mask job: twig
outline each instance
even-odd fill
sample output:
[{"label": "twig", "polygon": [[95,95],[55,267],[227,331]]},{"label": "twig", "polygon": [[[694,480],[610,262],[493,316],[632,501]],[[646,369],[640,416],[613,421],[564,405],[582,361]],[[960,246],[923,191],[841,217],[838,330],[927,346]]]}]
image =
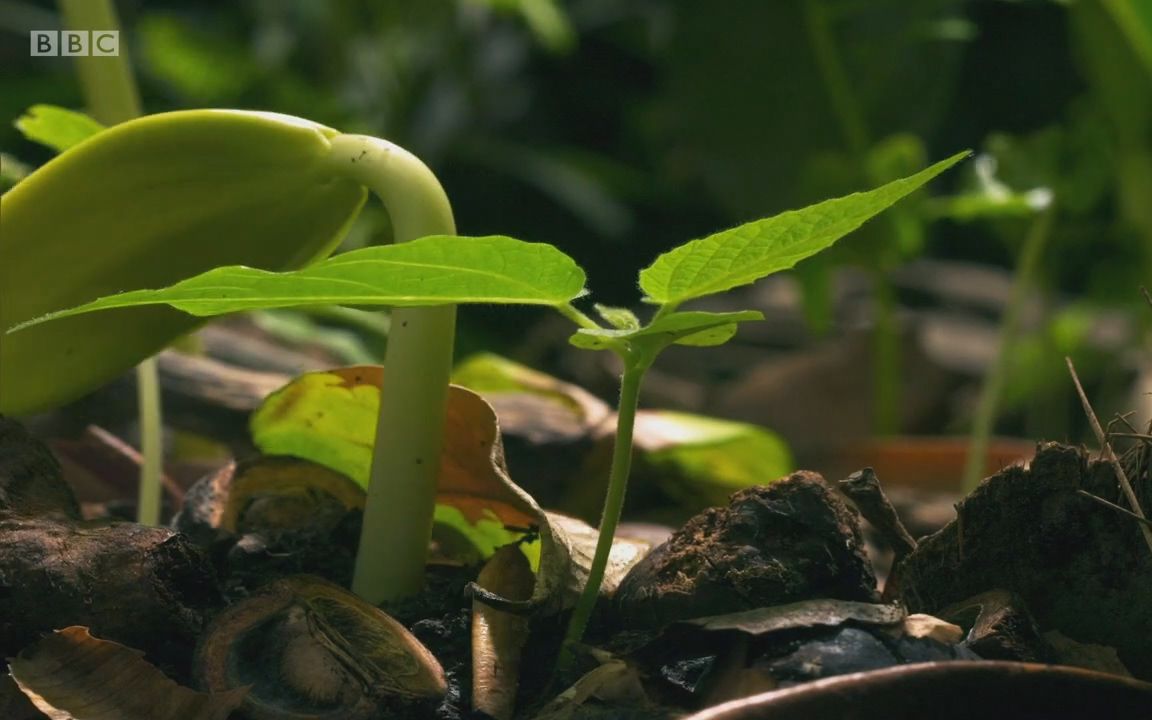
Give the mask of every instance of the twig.
[{"label": "twig", "polygon": [[1140,290],[1144,297],[1147,301],[1150,306],[1152,306],[1152,295],[1146,287],[1141,286]]},{"label": "twig", "polygon": [[1082,489],[1078,489],[1077,493],[1085,497],[1093,500],[1109,508],[1125,515],[1144,525],[1152,527],[1152,520],[1142,517],[1131,511],[1103,498],[1088,492]]},{"label": "twig", "polygon": [[873,525],[882,538],[892,547],[898,560],[917,549],[917,542],[911,536],[901,521],[895,509],[881,488],[875,472],[870,466],[851,474],[848,478],[839,482],[839,489],[852,500],[866,520]]},{"label": "twig", "polygon": [[[1123,468],[1112,449],[1106,437],[1097,417],[1092,408],[1076,372],[1071,358],[1065,357],[1066,363],[1087,417],[1101,447],[1104,455],[1112,466],[1123,491],[1132,507],[1133,513],[1142,519],[1146,517]],[[1144,524],[1138,525],[1151,552],[1152,550],[1152,527]]]},{"label": "twig", "polygon": [[1106,429],[1108,437],[1109,436],[1115,435],[1112,428],[1118,424],[1123,424],[1132,432],[1138,432],[1137,428],[1132,425],[1128,418],[1135,414],[1133,410],[1122,414],[1117,413],[1115,417],[1110,421]]},{"label": "twig", "polygon": [[1143,433],[1129,432],[1109,432],[1110,436],[1131,439],[1136,439],[1148,441],[1152,441],[1152,435]]}]

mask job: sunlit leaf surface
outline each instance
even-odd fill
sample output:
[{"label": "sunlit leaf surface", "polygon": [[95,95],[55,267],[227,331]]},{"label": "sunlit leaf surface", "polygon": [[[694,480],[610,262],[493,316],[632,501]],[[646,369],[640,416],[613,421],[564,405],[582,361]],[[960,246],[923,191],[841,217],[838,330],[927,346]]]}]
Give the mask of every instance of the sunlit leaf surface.
[{"label": "sunlit leaf surface", "polygon": [[525,242],[502,236],[480,237],[432,236],[405,243],[371,247],[345,253],[296,271],[278,273],[238,266],[217,268],[162,289],[134,291],[108,296],[85,305],[45,315],[38,322],[108,309],[167,304],[195,316],[211,316],[246,310],[330,304],[396,306],[425,306],[466,303],[493,303],[561,306],[583,293],[584,274],[572,259],[550,245]]},{"label": "sunlit leaf surface", "polygon": [[675,303],[728,290],[794,266],[798,262],[821,251],[969,155],[966,150],[909,177],[897,180],[870,191],[852,194],[742,225],[686,244],[664,254],[640,274],[640,284],[650,302],[662,304]]}]

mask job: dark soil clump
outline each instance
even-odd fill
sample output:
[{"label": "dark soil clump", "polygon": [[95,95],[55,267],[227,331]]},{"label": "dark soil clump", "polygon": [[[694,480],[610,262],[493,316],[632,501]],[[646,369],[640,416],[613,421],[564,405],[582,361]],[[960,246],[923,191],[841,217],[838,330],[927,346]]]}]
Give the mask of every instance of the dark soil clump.
[{"label": "dark soil clump", "polygon": [[708,509],[695,517],[637,565],[622,582],[616,596],[616,614],[623,627],[657,627],[681,620],[818,598],[829,598],[874,602],[878,600],[875,577],[865,553],[859,518],[818,474],[801,471],[767,486],[756,486],[734,494],[728,507]]},{"label": "dark soil clump", "polygon": [[[1081,490],[1126,507],[1111,468],[1105,463],[1089,462],[1084,450],[1054,443],[1041,444],[1029,469],[1010,467],[990,478],[959,505],[957,519],[920,543],[899,569],[904,598],[911,612],[935,613],[952,604],[993,589],[1005,589],[1021,597],[1042,631],[1055,629],[1077,641],[1110,646],[1136,677],[1152,680],[1152,555],[1145,545],[1135,521],[1080,494]],[[1147,497],[1150,481],[1146,476],[1132,479],[1139,484],[1137,493]]]}]

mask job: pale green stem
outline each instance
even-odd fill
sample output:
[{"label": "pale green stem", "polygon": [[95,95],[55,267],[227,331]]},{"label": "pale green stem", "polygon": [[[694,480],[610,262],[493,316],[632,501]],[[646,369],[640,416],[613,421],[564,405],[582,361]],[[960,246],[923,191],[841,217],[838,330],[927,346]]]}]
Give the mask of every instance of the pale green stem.
[{"label": "pale green stem", "polygon": [[653,322],[669,315],[675,312],[679,305],[677,301],[676,303],[669,303],[661,304],[653,316],[652,320]]},{"label": "pale green stem", "polygon": [[[427,553],[432,528],[455,329],[456,306],[394,309],[385,360],[386,375],[382,392],[369,488],[352,590],[374,605],[422,591]],[[391,218],[395,241],[403,242],[431,235],[455,235],[455,225],[448,199],[434,175],[420,160],[402,148],[379,138],[342,134],[331,139],[331,166],[362,183],[381,199]]]},{"label": "pale green stem", "polygon": [[144,525],[158,526],[161,520],[163,463],[162,404],[157,365],[154,358],[148,358],[136,367],[138,412],[140,424],[142,464],[138,494],[137,521]]},{"label": "pale green stem", "polygon": [[572,647],[582,639],[598,598],[624,504],[632,458],[633,433],[641,383],[650,360],[638,363],[626,357],[621,381],[617,423],[608,488],[599,528],[599,535],[588,577],[569,623],[561,652],[558,670],[562,674],[570,667],[573,660]]},{"label": "pale green stem", "polygon": [[864,168],[870,135],[865,118],[854,93],[832,34],[826,9],[821,0],[805,0],[803,5],[807,32],[828,98],[849,150],[860,169]]},{"label": "pale green stem", "polygon": [[555,307],[558,312],[581,328],[588,329],[596,329],[602,327],[585,314],[570,304]]},{"label": "pale green stem", "polygon": [[[162,475],[163,471],[162,409],[157,367],[154,359],[150,358],[138,364],[136,370],[142,462],[139,482],[137,520],[145,525],[159,525],[161,516]],[[118,56],[76,56],[77,73],[84,93],[89,114],[104,125],[114,125],[141,116],[142,110],[138,90],[127,54],[126,43],[121,42]],[[66,28],[86,31],[119,30],[120,26],[114,4],[109,0],[58,0]]]},{"label": "pale green stem", "polygon": [[[76,56],[78,75],[84,92],[89,114],[104,125],[113,125],[141,116],[142,109],[137,87],[128,58],[126,44],[121,37],[118,56]],[[74,30],[119,30],[120,26],[114,4],[111,0],[58,0],[65,26]]]},{"label": "pale green stem", "polygon": [[[865,115],[853,89],[830,27],[829,12],[822,0],[804,0],[805,22],[809,38],[828,98],[846,145],[861,176],[875,182],[866,162],[871,138]],[[896,316],[897,305],[894,291],[882,268],[874,271],[876,311],[873,342],[873,391],[875,411],[874,428],[878,436],[893,435],[900,431],[901,377],[900,337]],[[898,206],[889,211],[897,216],[905,211]],[[895,234],[899,223],[890,218],[889,223]]]},{"label": "pale green stem", "polygon": [[984,473],[989,443],[1010,361],[1010,351],[1017,338],[1023,308],[1036,277],[1038,267],[1052,227],[1054,212],[1053,206],[1048,206],[1032,223],[1027,233],[1015,273],[1012,290],[1000,330],[997,352],[992,364],[986,372],[974,417],[971,436],[963,479],[963,490],[969,493],[978,486]]},{"label": "pale green stem", "polygon": [[896,318],[897,303],[894,289],[882,270],[878,269],[873,271],[874,281],[874,293],[876,305],[873,342],[874,426],[876,433],[881,436],[893,436],[899,432],[901,425],[900,411],[901,383],[901,340]]}]

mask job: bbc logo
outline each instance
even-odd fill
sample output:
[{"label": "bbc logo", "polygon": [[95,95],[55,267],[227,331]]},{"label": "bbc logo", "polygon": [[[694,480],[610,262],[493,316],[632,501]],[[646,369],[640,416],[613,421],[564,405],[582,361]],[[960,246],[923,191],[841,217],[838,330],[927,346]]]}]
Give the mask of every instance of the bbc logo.
[{"label": "bbc logo", "polygon": [[31,56],[119,56],[119,30],[95,31],[30,31]]}]

